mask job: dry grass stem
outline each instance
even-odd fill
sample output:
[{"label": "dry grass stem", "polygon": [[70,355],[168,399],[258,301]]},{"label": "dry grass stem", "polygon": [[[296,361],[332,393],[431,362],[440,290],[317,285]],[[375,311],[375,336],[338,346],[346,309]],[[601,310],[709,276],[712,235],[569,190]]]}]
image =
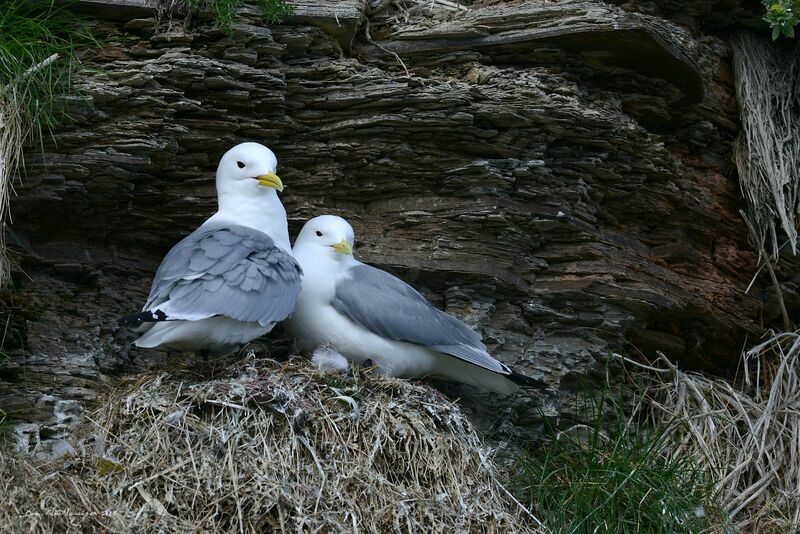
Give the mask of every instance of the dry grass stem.
[{"label": "dry grass stem", "polygon": [[17,165],[22,155],[22,144],[27,133],[21,109],[16,97],[13,86],[9,87],[0,87],[0,287],[5,286],[8,281],[9,273],[9,265],[6,253],[5,240],[5,226],[8,219],[8,211],[13,179],[17,171]]},{"label": "dry grass stem", "polygon": [[757,251],[763,243],[776,260],[779,252],[779,230],[788,236],[793,253],[797,252],[797,232],[800,210],[800,45],[788,52],[781,50],[767,39],[745,34],[733,40],[737,99],[739,103],[742,128],[735,147],[735,157],[742,191],[748,203],[748,218],[757,229]]},{"label": "dry grass stem", "polygon": [[13,190],[12,182],[17,172],[19,163],[22,159],[22,150],[24,141],[34,128],[29,124],[19,92],[19,84],[49,67],[59,59],[59,54],[54,53],[43,60],[31,66],[6,85],[0,85],[0,288],[9,283],[10,267],[5,244],[5,226],[10,220],[9,206],[11,194]]}]

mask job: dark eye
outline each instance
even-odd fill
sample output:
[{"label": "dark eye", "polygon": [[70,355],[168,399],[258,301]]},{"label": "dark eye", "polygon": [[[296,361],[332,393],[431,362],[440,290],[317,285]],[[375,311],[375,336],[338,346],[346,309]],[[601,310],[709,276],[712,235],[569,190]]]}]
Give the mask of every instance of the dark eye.
[{"label": "dark eye", "polygon": [[316,235],[319,237],[320,237],[324,234],[320,231],[316,231]]},{"label": "dark eye", "polygon": [[246,167],[245,163],[241,162],[242,161],[237,161],[237,166],[241,169]]}]

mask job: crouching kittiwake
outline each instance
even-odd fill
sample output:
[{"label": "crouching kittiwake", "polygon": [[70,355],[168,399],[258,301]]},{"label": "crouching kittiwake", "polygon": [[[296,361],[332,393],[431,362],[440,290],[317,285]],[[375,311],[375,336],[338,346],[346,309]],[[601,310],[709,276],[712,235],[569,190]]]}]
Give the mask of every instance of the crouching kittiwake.
[{"label": "crouching kittiwake", "polygon": [[379,372],[396,377],[434,376],[505,394],[513,393],[520,385],[534,385],[539,383],[516,372],[489,355],[478,333],[454,317],[433,307],[423,296],[407,284],[389,273],[362,263],[353,257],[354,232],[349,223],[340,217],[325,215],[307,221],[296,240],[292,251],[303,270],[302,290],[293,316],[285,323],[290,333],[294,335],[301,350],[314,351],[321,347],[334,351],[357,363],[372,362]]},{"label": "crouching kittiwake", "polygon": [[174,246],[165,257],[157,271],[143,312],[120,319],[120,324],[139,327],[138,331],[145,333],[134,342],[137,346],[150,348],[162,345],[193,351],[226,351],[264,335],[293,312],[300,291],[301,270],[291,253],[285,209],[276,194],[284,188],[276,173],[276,156],[266,147],[256,143],[243,143],[232,148],[221,157],[216,176],[218,211],[192,233]]}]

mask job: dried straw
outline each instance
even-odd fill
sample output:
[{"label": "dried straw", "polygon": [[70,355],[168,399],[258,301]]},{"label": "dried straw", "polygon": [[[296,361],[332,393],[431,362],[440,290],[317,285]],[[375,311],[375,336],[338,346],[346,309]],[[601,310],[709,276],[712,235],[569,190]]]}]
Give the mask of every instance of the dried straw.
[{"label": "dried straw", "polygon": [[747,202],[747,217],[757,229],[756,250],[767,247],[776,260],[780,251],[779,229],[788,237],[793,253],[797,253],[798,225],[800,214],[800,44],[790,51],[778,48],[765,37],[743,34],[732,40],[734,50],[733,61],[736,78],[736,89],[742,128],[735,147],[735,157],[742,192]]},{"label": "dried straw", "polygon": [[10,219],[9,208],[13,180],[17,173],[19,164],[22,159],[23,142],[35,127],[25,113],[19,86],[27,79],[49,67],[59,59],[59,54],[53,54],[44,60],[29,67],[16,78],[6,85],[0,85],[0,287],[5,286],[10,280],[10,266],[6,252],[5,239],[5,226]]},{"label": "dried straw", "polygon": [[744,385],[740,388],[721,378],[712,378],[680,370],[660,353],[656,367],[642,365],[617,355],[641,369],[644,374],[637,377],[639,385],[647,384],[634,412],[645,419],[644,423],[669,430],[670,441],[674,447],[667,453],[674,457],[690,454],[714,479],[719,503],[742,532],[791,532],[800,527],[800,334],[776,334],[744,354]]},{"label": "dried straw", "polygon": [[378,28],[385,24],[389,27],[389,35],[398,36],[409,31],[415,31],[431,27],[460,18],[470,12],[470,7],[464,4],[463,0],[456,1],[450,0],[400,0],[396,1],[380,0],[370,3],[370,19]]},{"label": "dried straw", "polygon": [[5,240],[5,228],[9,203],[12,180],[16,172],[16,165],[20,158],[20,150],[23,131],[18,108],[8,96],[0,90],[0,287],[5,286],[9,278],[9,264],[6,253]]},{"label": "dried straw", "polygon": [[[9,506],[0,507],[0,523],[22,531],[46,532],[73,529],[110,529],[114,531],[225,532],[279,531],[366,532],[540,532],[544,530],[500,483],[486,449],[459,408],[430,388],[364,373],[349,377],[325,375],[304,363],[257,360],[252,355],[228,377],[196,383],[165,374],[147,376],[114,392],[76,435],[77,456],[39,467],[17,459],[0,459],[0,470]],[[61,515],[45,514],[46,509],[68,511]]]}]

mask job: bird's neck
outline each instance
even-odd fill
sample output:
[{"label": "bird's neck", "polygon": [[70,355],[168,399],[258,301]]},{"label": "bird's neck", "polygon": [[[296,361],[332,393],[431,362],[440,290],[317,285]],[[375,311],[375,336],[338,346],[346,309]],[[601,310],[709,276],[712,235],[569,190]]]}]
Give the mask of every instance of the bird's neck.
[{"label": "bird's neck", "polygon": [[233,223],[258,230],[270,236],[278,247],[291,254],[291,247],[289,239],[286,212],[275,190],[270,190],[261,195],[244,197],[240,196],[231,196],[220,194],[218,212],[209,221]]}]

